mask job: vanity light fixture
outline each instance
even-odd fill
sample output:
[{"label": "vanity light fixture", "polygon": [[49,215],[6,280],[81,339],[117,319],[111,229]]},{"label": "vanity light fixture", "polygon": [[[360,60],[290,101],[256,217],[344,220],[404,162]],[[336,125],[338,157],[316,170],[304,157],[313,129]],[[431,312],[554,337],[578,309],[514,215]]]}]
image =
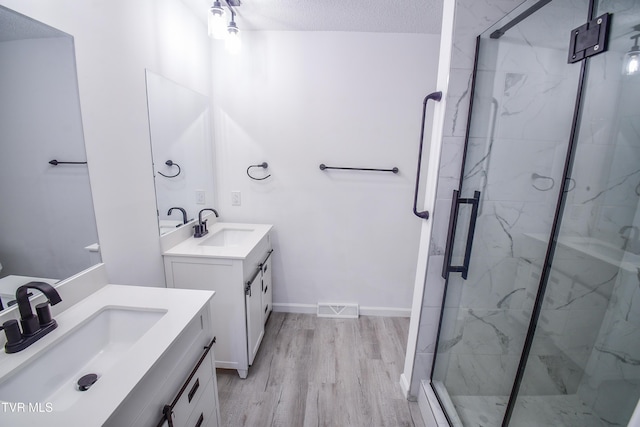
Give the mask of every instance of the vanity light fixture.
[{"label": "vanity light fixture", "polygon": [[216,0],[213,5],[210,9],[210,13],[208,15],[208,33],[210,37],[220,40],[225,38],[226,32],[225,12],[221,5],[220,1]]},{"label": "vanity light fixture", "polygon": [[632,76],[640,73],[640,48],[638,44],[638,38],[640,38],[640,32],[630,38],[634,40],[634,44],[630,50],[625,54],[623,62],[623,67],[622,74],[628,76]]},{"label": "vanity light fixture", "polygon": [[232,16],[231,20],[227,29],[226,47],[229,52],[233,54],[238,54],[240,50],[241,46],[241,40],[239,34],[239,30],[235,22],[235,14],[233,10],[231,10]]},{"label": "vanity light fixture", "polygon": [[240,51],[241,45],[239,34],[239,30],[235,20],[236,13],[234,7],[240,6],[240,0],[224,0],[231,14],[231,19],[228,26],[225,21],[225,13],[220,0],[216,0],[210,9],[208,16],[208,32],[209,36],[215,39],[220,40],[224,39],[227,50],[232,54],[236,54]]}]

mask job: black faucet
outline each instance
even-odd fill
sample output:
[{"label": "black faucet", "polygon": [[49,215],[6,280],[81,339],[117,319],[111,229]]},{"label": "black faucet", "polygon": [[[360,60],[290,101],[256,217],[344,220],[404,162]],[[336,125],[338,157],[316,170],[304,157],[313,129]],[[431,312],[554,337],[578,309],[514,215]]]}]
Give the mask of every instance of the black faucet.
[{"label": "black faucet", "polygon": [[[48,283],[40,282],[31,282],[21,286],[16,291],[16,299],[20,315],[20,326],[17,320],[13,319],[4,322],[0,329],[4,329],[7,341],[5,345],[5,349],[6,353],[15,353],[25,349],[53,330],[57,327],[56,321],[52,318],[49,305],[55,305],[61,301],[61,297],[55,288]],[[28,289],[37,289],[47,297],[48,301],[40,304],[36,305],[37,316],[33,314],[30,302]]]},{"label": "black faucet", "polygon": [[203,211],[212,211],[218,219],[219,216],[218,213],[215,209],[209,208],[205,208],[200,211],[198,215],[198,224],[194,225],[194,237],[199,238],[205,236],[208,232],[207,226],[207,222],[206,218],[203,222],[202,215]]},{"label": "black faucet", "polygon": [[169,209],[167,215],[171,215],[171,214],[174,209],[179,210],[182,212],[183,220],[183,224],[185,224],[188,222],[187,218],[187,214],[185,209],[180,207],[173,207]]}]

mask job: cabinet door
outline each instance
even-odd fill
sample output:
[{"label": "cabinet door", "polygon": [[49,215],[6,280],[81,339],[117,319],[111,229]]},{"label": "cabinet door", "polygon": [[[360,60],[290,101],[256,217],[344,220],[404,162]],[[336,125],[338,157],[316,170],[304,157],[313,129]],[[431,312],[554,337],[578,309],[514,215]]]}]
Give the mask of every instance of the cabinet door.
[{"label": "cabinet door", "polygon": [[211,301],[211,326],[213,333],[217,338],[217,342],[214,346],[217,367],[242,371],[246,374],[248,357],[247,352],[245,301],[242,265],[241,261],[221,259],[209,260],[179,258],[175,259],[165,259],[165,264],[168,264],[167,273],[168,283],[173,287],[190,289],[213,290],[217,293]]},{"label": "cabinet door", "polygon": [[272,285],[271,260],[270,256],[262,266],[262,287],[263,291],[262,300],[263,322],[266,323],[270,314],[272,310],[272,294],[273,290]]},{"label": "cabinet door", "polygon": [[247,328],[249,365],[252,365],[254,359],[259,347],[264,334],[264,328],[262,304],[261,271],[259,268],[252,279],[246,286],[245,294],[246,308],[246,318]]}]

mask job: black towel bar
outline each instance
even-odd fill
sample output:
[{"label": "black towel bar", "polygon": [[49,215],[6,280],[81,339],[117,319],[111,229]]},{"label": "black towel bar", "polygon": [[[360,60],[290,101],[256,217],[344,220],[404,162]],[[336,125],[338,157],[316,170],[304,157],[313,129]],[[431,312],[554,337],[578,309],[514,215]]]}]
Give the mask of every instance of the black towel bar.
[{"label": "black towel bar", "polygon": [[337,167],[327,166],[324,164],[320,164],[319,166],[320,170],[334,169],[341,170],[345,170],[366,171],[370,171],[391,172],[395,174],[396,174],[400,171],[399,170],[396,166],[391,169],[387,169],[367,168],[361,168],[341,167]]},{"label": "black towel bar", "polygon": [[82,162],[73,162],[59,161],[54,159],[54,160],[49,161],[48,163],[54,166],[60,165],[63,164],[87,164],[87,162],[86,161]]}]

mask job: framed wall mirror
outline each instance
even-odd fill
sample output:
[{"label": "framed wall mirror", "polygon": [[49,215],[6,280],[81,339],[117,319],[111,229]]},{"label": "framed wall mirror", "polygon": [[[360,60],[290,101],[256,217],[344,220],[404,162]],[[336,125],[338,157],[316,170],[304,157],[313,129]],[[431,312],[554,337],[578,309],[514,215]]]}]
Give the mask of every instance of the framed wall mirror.
[{"label": "framed wall mirror", "polygon": [[[75,59],[74,39],[70,35],[4,7],[0,7],[0,120],[0,269],[0,301],[5,308],[14,297],[16,288],[31,281],[44,281],[54,284],[100,262],[98,239],[84,144]],[[49,163],[54,160],[61,162],[56,165]]]},{"label": "framed wall mirror", "polygon": [[198,213],[202,208],[215,206],[214,193],[213,153],[211,137],[209,98],[146,69],[147,96],[153,166],[160,235],[165,234],[197,218]]}]

